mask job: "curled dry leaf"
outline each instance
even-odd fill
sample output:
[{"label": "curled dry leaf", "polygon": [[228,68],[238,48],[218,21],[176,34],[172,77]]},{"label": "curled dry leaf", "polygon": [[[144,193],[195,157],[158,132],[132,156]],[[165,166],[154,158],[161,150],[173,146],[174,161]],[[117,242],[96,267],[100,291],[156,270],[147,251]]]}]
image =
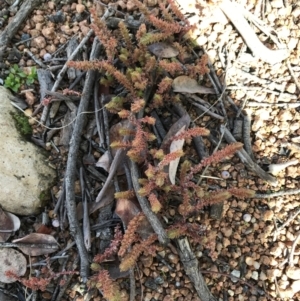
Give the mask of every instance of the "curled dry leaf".
[{"label": "curled dry leaf", "polygon": [[176,57],[179,53],[179,51],[174,47],[166,43],[162,42],[157,42],[159,43],[155,43],[148,46],[148,50],[156,56],[160,58],[171,58]]},{"label": "curled dry leaf", "polygon": [[0,242],[4,242],[7,241],[11,234],[12,233],[13,223],[11,219],[7,214],[7,213],[0,208]]},{"label": "curled dry leaf", "polygon": [[215,92],[213,88],[209,88],[199,85],[196,80],[184,75],[176,77],[173,81],[172,86],[174,92],[185,93],[190,93],[209,94],[215,94]]},{"label": "curled dry leaf", "polygon": [[186,112],[184,115],[173,124],[164,138],[164,139],[161,145],[161,149],[163,149],[165,153],[168,153],[171,140],[180,130],[182,127],[188,128],[190,123],[191,122],[190,117]]},{"label": "curled dry leaf", "polygon": [[12,230],[13,232],[18,231],[21,225],[21,222],[19,218],[15,215],[9,212],[6,212],[7,214],[11,219],[13,223],[13,226]]},{"label": "curled dry leaf", "polygon": [[[53,236],[45,234],[36,233],[32,233],[22,238],[14,240],[13,242],[19,244],[17,243],[22,243],[22,245],[27,244],[28,244],[28,248],[23,246],[18,248],[24,253],[24,254],[32,256],[36,256],[48,254],[55,252],[58,248],[59,246],[57,242]],[[43,248],[42,244],[43,245],[53,245],[53,248]],[[31,245],[36,245],[34,246]]]},{"label": "curled dry leaf", "polygon": [[10,248],[0,248],[0,282],[7,283],[11,283],[16,281],[16,279],[11,277],[6,276],[6,273],[9,271],[20,277],[24,275],[26,271],[27,265],[26,259],[24,255],[18,251]]}]

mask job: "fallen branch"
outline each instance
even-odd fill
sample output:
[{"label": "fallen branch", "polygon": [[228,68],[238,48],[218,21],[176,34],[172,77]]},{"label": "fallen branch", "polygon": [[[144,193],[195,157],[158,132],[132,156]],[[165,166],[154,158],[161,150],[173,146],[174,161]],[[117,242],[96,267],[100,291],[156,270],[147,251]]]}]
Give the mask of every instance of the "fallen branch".
[{"label": "fallen branch", "polygon": [[176,239],[179,249],[179,254],[186,273],[192,282],[197,293],[199,297],[202,301],[216,301],[217,299],[213,296],[209,290],[199,269],[198,265],[198,261],[191,249],[187,237],[180,239]]},{"label": "fallen branch", "polygon": [[[65,199],[70,229],[70,231],[73,236],[77,246],[80,257],[80,274],[84,282],[86,282],[89,272],[89,263],[88,254],[84,244],[82,231],[79,225],[76,210],[74,183],[76,178],[76,164],[77,156],[81,139],[81,135],[85,124],[86,115],[81,113],[87,110],[92,89],[95,77],[95,71],[89,70],[86,76],[85,83],[80,103],[78,108],[77,117],[71,139],[65,177],[65,189],[66,199]],[[99,55],[100,49],[98,39],[95,39],[93,45],[90,60],[96,59]]]}]

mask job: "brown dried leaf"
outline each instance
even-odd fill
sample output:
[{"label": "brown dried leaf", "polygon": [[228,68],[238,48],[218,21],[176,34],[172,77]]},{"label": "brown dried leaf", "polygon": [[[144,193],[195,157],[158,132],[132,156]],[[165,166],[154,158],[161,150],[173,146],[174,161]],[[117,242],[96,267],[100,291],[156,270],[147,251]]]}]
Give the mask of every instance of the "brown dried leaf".
[{"label": "brown dried leaf", "polygon": [[118,199],[116,205],[115,213],[120,217],[123,223],[127,226],[131,219],[135,216],[141,211],[138,202],[134,200],[122,199]]},{"label": "brown dried leaf", "polygon": [[160,58],[171,58],[176,57],[179,53],[179,51],[174,47],[166,43],[162,42],[157,42],[159,43],[155,43],[148,46],[148,50],[156,56]]},{"label": "brown dried leaf", "polygon": [[[59,246],[57,242],[53,236],[45,234],[36,233],[32,233],[22,238],[14,240],[13,242],[16,243],[28,244],[28,247],[19,247],[19,248],[24,254],[32,256],[36,256],[48,254],[55,252],[58,248]],[[31,247],[32,244],[37,245],[41,244],[46,245],[54,245],[54,247],[52,248],[35,247]]]},{"label": "brown dried leaf", "polygon": [[215,92],[213,88],[209,88],[199,85],[196,80],[191,78],[188,76],[183,75],[177,77],[173,80],[172,87],[174,91],[174,92],[185,93],[191,93],[210,94],[215,94]]},{"label": "brown dried leaf", "polygon": [[7,283],[11,283],[16,281],[16,279],[11,277],[7,277],[5,273],[9,271],[12,272],[17,276],[22,277],[25,273],[27,268],[27,264],[25,256],[20,252],[16,250],[9,248],[0,248],[0,282]]}]

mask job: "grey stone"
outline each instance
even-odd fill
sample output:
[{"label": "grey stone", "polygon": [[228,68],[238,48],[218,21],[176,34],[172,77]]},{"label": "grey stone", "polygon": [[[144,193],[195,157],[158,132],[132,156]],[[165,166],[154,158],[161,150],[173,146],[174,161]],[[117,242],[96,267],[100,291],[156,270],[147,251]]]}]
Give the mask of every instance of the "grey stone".
[{"label": "grey stone", "polygon": [[0,203],[3,209],[19,215],[28,215],[38,213],[45,204],[46,197],[49,193],[50,186],[53,182],[56,175],[55,171],[46,162],[47,158],[43,153],[43,149],[37,147],[24,139],[15,126],[15,122],[11,114],[15,114],[19,112],[10,104],[10,92],[5,88],[0,86]]}]

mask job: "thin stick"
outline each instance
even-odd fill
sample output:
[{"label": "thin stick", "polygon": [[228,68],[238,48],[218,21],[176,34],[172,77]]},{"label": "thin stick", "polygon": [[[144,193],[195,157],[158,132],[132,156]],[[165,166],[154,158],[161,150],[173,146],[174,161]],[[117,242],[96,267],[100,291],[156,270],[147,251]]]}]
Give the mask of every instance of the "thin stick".
[{"label": "thin stick", "polygon": [[300,193],[300,189],[290,189],[292,190],[282,191],[276,192],[268,194],[255,194],[255,198],[264,199],[275,197],[282,196],[298,194]]},{"label": "thin stick", "polygon": [[99,144],[100,147],[103,147],[105,143],[104,131],[103,126],[103,115],[101,111],[97,111],[100,109],[99,98],[99,85],[97,81],[95,81],[94,92],[94,102],[95,110],[98,112],[95,112],[96,122],[97,129],[98,133],[100,139]]},{"label": "thin stick", "polygon": [[202,114],[207,114],[213,117],[222,121],[224,120],[224,117],[221,116],[217,114],[210,111],[209,108],[207,108],[204,106],[200,104],[190,100],[189,98],[186,99],[193,105],[199,108],[205,113]]},{"label": "thin stick", "polygon": [[243,118],[243,132],[244,146],[246,151],[252,160],[255,162],[254,153],[253,155],[251,140],[250,136],[251,128],[251,113],[246,111],[244,111]]},{"label": "thin stick", "polygon": [[42,61],[37,58],[36,57],[29,49],[24,49],[24,53],[27,53],[34,62],[40,66],[45,69],[47,68],[47,64],[46,66]]},{"label": "thin stick", "polygon": [[[90,30],[80,43],[76,48],[72,54],[68,59],[68,60],[65,64],[58,75],[56,80],[51,90],[51,92],[55,92],[59,86],[61,81],[62,81],[64,75],[68,68],[67,63],[75,58],[75,57],[84,45],[90,38],[94,32],[93,30]],[[43,110],[40,122],[43,124],[45,124],[47,118],[50,110],[50,106],[45,106]]]},{"label": "thin stick", "polygon": [[276,235],[279,232],[285,227],[292,221],[300,214],[300,209],[298,210],[291,216],[286,220],[286,222],[276,229]]},{"label": "thin stick", "polygon": [[59,248],[60,247],[56,244],[48,244],[32,243],[34,244],[28,243],[12,243],[0,242],[0,247],[3,248],[32,248],[49,249],[55,249],[55,250]]},{"label": "thin stick", "polygon": [[288,109],[297,108],[300,106],[300,104],[299,102],[295,103],[268,103],[252,102],[248,102],[247,105],[249,107],[280,107]]}]

